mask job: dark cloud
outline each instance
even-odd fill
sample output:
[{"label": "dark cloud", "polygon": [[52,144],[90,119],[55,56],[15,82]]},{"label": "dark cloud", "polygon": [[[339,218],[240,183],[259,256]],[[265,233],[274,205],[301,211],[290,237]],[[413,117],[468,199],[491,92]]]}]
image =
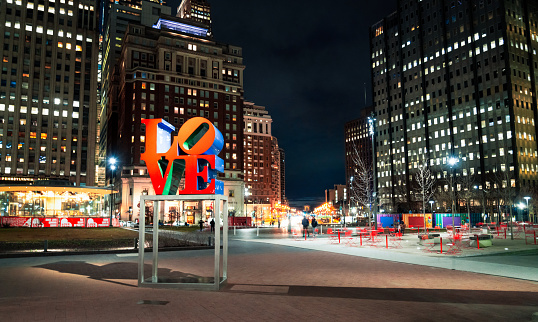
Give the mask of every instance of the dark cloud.
[{"label": "dark cloud", "polygon": [[[358,117],[364,105],[365,83],[369,101],[371,96],[368,28],[381,19],[396,10],[396,0],[382,1],[357,1],[335,0],[331,1],[307,0],[283,1],[209,0],[212,7],[213,33],[217,41],[241,46],[246,67],[244,79],[245,99],[266,107],[273,119],[273,133],[286,152],[286,194],[292,202],[303,203],[307,200],[324,201],[324,190],[332,188],[334,184],[344,183],[344,123]],[[178,1],[167,3],[174,8]]]}]

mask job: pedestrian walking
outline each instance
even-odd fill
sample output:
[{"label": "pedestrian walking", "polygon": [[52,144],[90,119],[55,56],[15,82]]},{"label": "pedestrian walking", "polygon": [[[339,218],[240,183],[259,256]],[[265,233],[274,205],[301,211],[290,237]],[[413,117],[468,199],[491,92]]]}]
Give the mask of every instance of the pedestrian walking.
[{"label": "pedestrian walking", "polygon": [[404,222],[405,221],[401,221],[399,228],[400,226],[400,230],[401,236],[404,236],[406,226]]},{"label": "pedestrian walking", "polygon": [[211,232],[214,232],[215,230],[215,222],[213,218],[212,218],[210,222],[211,230]]},{"label": "pedestrian walking", "polygon": [[201,218],[199,222],[200,230],[201,232],[203,230],[203,226],[204,222]]},{"label": "pedestrian walking", "polygon": [[316,233],[316,229],[318,225],[317,220],[316,221],[315,217],[312,217],[311,225],[313,229],[313,235],[317,234]]},{"label": "pedestrian walking", "polygon": [[308,230],[309,222],[305,215],[302,221],[303,229],[304,227],[304,231],[303,238],[305,235],[308,236]]}]

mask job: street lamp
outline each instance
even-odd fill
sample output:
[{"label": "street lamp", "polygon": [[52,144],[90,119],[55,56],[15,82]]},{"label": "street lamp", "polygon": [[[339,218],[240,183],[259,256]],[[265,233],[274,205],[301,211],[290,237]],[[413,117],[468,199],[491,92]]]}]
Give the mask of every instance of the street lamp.
[{"label": "street lamp", "polygon": [[453,235],[455,232],[455,225],[454,221],[455,213],[455,190],[454,186],[455,180],[454,169],[455,165],[460,161],[457,157],[449,157],[448,159],[448,163],[450,167],[451,171],[451,187],[452,207],[452,223]]},{"label": "street lamp", "polygon": [[531,199],[531,197],[527,196],[525,196],[524,199],[526,200],[527,212],[528,218],[526,219],[530,221],[530,217],[529,204],[529,199]]},{"label": "street lamp", "polygon": [[373,200],[373,208],[372,206],[374,224],[374,228],[377,229],[376,206],[377,197],[376,192],[376,176],[375,153],[375,122],[376,120],[374,112],[372,112],[370,117],[368,117],[369,129],[369,133],[371,137],[372,153],[372,164],[373,184],[373,188],[372,192]]},{"label": "street lamp", "polygon": [[245,195],[245,225],[247,224],[248,208],[248,197],[250,194],[248,190],[249,189],[245,187],[244,191]]},{"label": "street lamp", "polygon": [[117,160],[113,157],[112,157],[108,159],[110,167],[111,173],[111,184],[110,203],[110,220],[109,227],[111,227],[113,226],[112,222],[113,218],[113,190],[114,186],[113,182],[114,172],[116,169],[116,164]]}]

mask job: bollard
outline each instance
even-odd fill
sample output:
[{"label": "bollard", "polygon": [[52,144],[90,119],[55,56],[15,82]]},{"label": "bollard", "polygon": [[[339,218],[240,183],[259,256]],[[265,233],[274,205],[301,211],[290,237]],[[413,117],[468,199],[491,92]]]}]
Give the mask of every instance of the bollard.
[{"label": "bollard", "polygon": [[44,240],[44,252],[47,252],[48,250],[48,240]]},{"label": "bollard", "polygon": [[479,241],[479,237],[480,236],[476,235],[475,234],[477,243],[477,248],[480,249]]},{"label": "bollard", "polygon": [[324,234],[323,233],[323,225],[320,225],[320,235]]},{"label": "bollard", "polygon": [[537,244],[536,239],[536,231],[534,231],[534,244],[536,245]]},{"label": "bollard", "polygon": [[388,235],[386,235],[386,247],[388,250]]},{"label": "bollard", "polygon": [[440,251],[441,255],[443,252],[443,248],[442,237],[440,237]]},{"label": "bollard", "polygon": [[306,228],[304,231],[305,242],[307,239],[308,230]]},{"label": "bollard", "polygon": [[257,236],[259,236],[259,226],[257,226]]},{"label": "bollard", "polygon": [[234,235],[236,235],[236,226],[234,224]]},{"label": "bollard", "polygon": [[506,240],[507,236],[507,230],[505,227],[504,231],[504,235],[506,236],[504,236]]},{"label": "bollard", "polygon": [[209,236],[208,239],[208,246],[211,246],[211,236]]},{"label": "bollard", "polygon": [[134,238],[134,248],[135,250],[138,249],[138,238]]},{"label": "bollard", "polygon": [[340,244],[340,231],[338,231],[338,238]]},{"label": "bollard", "polygon": [[360,246],[362,246],[362,233],[360,233],[359,237],[360,235]]}]

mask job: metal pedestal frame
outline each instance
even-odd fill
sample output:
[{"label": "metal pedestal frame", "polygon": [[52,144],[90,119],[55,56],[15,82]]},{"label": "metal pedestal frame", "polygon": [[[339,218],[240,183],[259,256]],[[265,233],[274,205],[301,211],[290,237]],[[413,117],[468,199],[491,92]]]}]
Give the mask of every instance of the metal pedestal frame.
[{"label": "metal pedestal frame", "polygon": [[[138,275],[138,287],[166,288],[181,288],[211,290],[218,290],[227,283],[228,237],[228,227],[227,204],[228,198],[221,195],[153,195],[151,196],[145,195],[140,197],[139,238]],[[195,201],[198,200],[212,200],[214,205],[215,229],[214,256],[214,283],[174,283],[158,282],[158,238],[159,230],[158,215],[159,211],[158,207],[159,203],[155,201]],[[154,202],[153,221],[153,261],[151,282],[144,280],[144,261],[145,229],[145,201],[152,201]],[[222,277],[220,273],[221,267],[220,257],[221,239],[221,226],[220,221],[221,215],[223,222],[223,241],[222,246],[223,250],[222,259]],[[223,203],[222,216],[220,209],[220,204],[221,200]]]}]

